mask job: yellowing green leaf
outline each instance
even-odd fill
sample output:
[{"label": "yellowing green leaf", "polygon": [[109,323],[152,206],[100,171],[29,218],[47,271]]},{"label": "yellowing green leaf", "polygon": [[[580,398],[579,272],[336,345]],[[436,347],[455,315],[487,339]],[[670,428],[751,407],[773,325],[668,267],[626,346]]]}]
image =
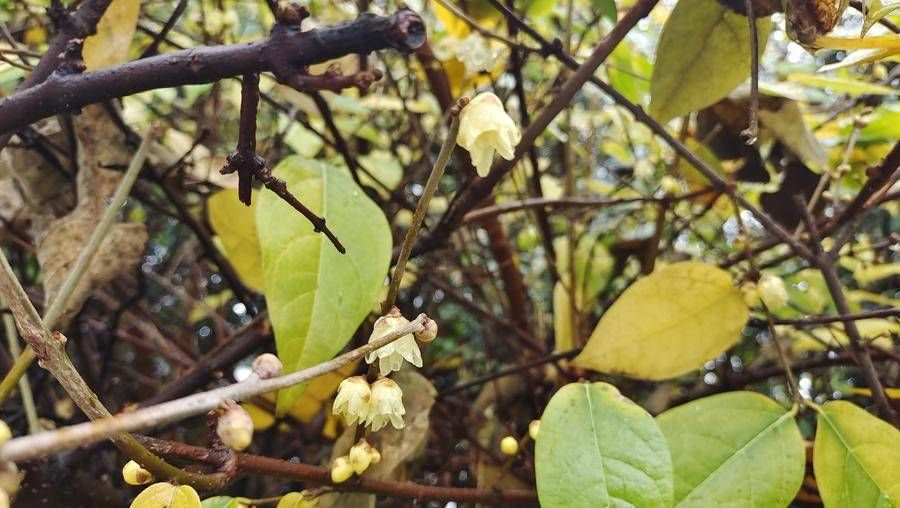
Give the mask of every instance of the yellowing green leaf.
[{"label": "yellowing green leaf", "polygon": [[[257,224],[262,254],[265,294],[274,331],[277,350],[287,372],[300,370],[331,358],[341,350],[375,303],[387,272],[391,254],[392,239],[388,224],[382,212],[356,185],[346,172],[323,163],[292,157],[284,160],[275,169],[275,174],[286,181],[289,190],[312,211],[325,217],[329,227],[346,247],[346,254],[341,255],[323,234],[314,231],[312,225],[288,204],[272,193],[263,191],[258,199]],[[277,414],[284,414],[306,387],[302,385],[278,393]]]},{"label": "yellowing green leaf", "polygon": [[[658,43],[656,59],[650,84],[651,96],[649,111],[656,119],[663,122],[717,102],[750,76],[750,46],[749,27],[746,17],[732,11],[715,0],[693,0],[678,2],[665,24]],[[757,30],[760,52],[764,47],[772,25],[770,19],[758,19]]]},{"label": "yellowing green leaf", "polygon": [[889,277],[900,275],[900,263],[892,263],[888,264],[868,265],[861,266],[853,272],[853,276],[859,284],[864,285]]},{"label": "yellowing green leaf", "polygon": [[201,508],[201,501],[198,494],[192,487],[185,485],[177,486],[170,483],[166,483],[162,482],[151,485],[142,491],[134,500],[130,506],[133,508]]},{"label": "yellowing green leaf", "polygon": [[814,448],[814,468],[819,492],[827,508],[892,507],[900,500],[900,431],[851,403],[844,401],[832,401],[823,405],[818,412],[817,427]]},{"label": "yellowing green leaf", "polygon": [[876,84],[854,79],[830,76],[825,76],[795,73],[787,76],[788,81],[802,84],[808,86],[830,90],[833,92],[847,94],[851,96],[870,95],[895,95],[898,91],[891,87]]},{"label": "yellowing green leaf", "polygon": [[228,496],[215,496],[203,500],[201,504],[202,508],[240,508],[244,505],[240,501],[240,499]]},{"label": "yellowing green leaf", "polygon": [[210,223],[215,233],[221,241],[222,249],[229,260],[245,284],[258,291],[263,290],[263,278],[261,256],[256,223],[256,212],[255,208],[258,200],[259,192],[252,192],[252,205],[248,207],[239,201],[235,189],[224,189],[210,196],[207,202],[207,212]]},{"label": "yellowing green leaf", "polygon": [[552,397],[543,414],[535,450],[535,464],[538,495],[541,505],[546,508],[582,507],[597,508],[627,506],[646,508],[671,506],[673,490],[672,467],[664,437],[653,418],[639,406],[620,394],[613,385],[598,383],[574,383],[564,386]]},{"label": "yellowing green leaf", "polygon": [[687,261],[669,265],[639,280],[626,290],[602,317],[581,354],[573,361],[578,366],[604,372],[618,373],[637,378],[656,380],[666,379],[691,371],[723,352],[740,338],[740,332],[748,318],[748,309],[727,271],[703,263]]},{"label": "yellowing green leaf", "polygon": [[827,162],[827,154],[824,148],[806,125],[801,111],[796,102],[785,100],[778,103],[778,109],[761,108],[758,113],[765,130],[785,145],[802,161],[813,171],[820,172],[825,169]]},{"label": "yellowing green leaf", "polygon": [[569,296],[569,292],[560,281],[554,285],[553,296],[553,310],[555,351],[565,351],[574,348],[576,344],[574,321],[575,317],[573,314],[574,309]]},{"label": "yellowing green leaf", "polygon": [[732,392],[703,398],[669,410],[659,415],[657,421],[667,441],[672,459],[675,477],[674,507],[698,507],[727,506],[737,508],[788,506],[803,482],[805,463],[805,445],[794,418],[794,411],[787,411],[769,398],[750,392]]},{"label": "yellowing green leaf", "polygon": [[83,58],[89,70],[94,70],[127,61],[128,53],[135,31],[140,11],[140,0],[113,0],[97,25],[97,33],[85,39],[83,50]]}]

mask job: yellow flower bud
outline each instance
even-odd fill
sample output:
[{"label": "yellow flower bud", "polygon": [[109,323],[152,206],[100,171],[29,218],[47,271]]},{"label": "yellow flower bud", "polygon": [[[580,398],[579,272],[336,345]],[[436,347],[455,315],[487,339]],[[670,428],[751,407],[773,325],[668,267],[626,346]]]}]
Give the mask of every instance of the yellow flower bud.
[{"label": "yellow flower bud", "polygon": [[514,156],[514,150],[520,139],[521,135],[513,120],[506,112],[500,99],[492,93],[481,93],[472,99],[462,110],[460,114],[459,125],[458,144],[469,152],[473,163],[479,176],[485,177],[490,171],[495,151],[506,160],[511,160]]},{"label": "yellow flower bud", "polygon": [[274,355],[270,353],[266,353],[257,357],[252,364],[252,371],[261,379],[269,379],[281,375],[283,368],[281,361]]},{"label": "yellow flower bud", "polygon": [[789,300],[789,296],[784,282],[780,277],[771,275],[763,275],[760,279],[757,285],[760,297],[767,307],[774,310],[785,306]]},{"label": "yellow flower bud", "polygon": [[682,192],[682,188],[681,185],[677,179],[669,175],[661,177],[660,183],[660,187],[668,196],[676,195]]},{"label": "yellow flower bud", "polygon": [[357,475],[362,474],[373,462],[373,452],[378,454],[379,461],[380,459],[380,453],[367,442],[365,438],[361,438],[350,450],[348,455],[348,459],[352,468]]},{"label": "yellow flower bud", "polygon": [[232,401],[225,402],[224,412],[219,417],[217,424],[217,434],[225,445],[234,450],[240,451],[246,449],[252,441],[254,428],[252,419],[245,409]]},{"label": "yellow flower bud", "polygon": [[536,440],[539,432],[540,426],[540,420],[532,420],[529,424],[528,429],[528,433],[532,440]]},{"label": "yellow flower bud", "polygon": [[343,483],[353,475],[353,469],[347,456],[342,456],[335,459],[332,465],[331,472],[331,479],[333,483]]},{"label": "yellow flower bud", "polygon": [[122,471],[123,480],[130,485],[144,485],[153,481],[154,479],[153,475],[139,464],[133,460],[131,460],[125,464]]},{"label": "yellow flower bud", "polygon": [[519,446],[518,442],[516,438],[512,436],[507,436],[501,439],[500,446],[501,452],[505,454],[510,456],[514,455],[518,452]]}]

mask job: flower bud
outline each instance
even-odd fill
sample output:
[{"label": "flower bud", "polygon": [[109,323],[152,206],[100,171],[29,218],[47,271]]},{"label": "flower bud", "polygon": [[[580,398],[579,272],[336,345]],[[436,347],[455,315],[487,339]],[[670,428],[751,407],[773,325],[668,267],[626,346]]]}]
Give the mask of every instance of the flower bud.
[{"label": "flower bud", "polygon": [[153,475],[139,464],[133,460],[131,460],[125,464],[122,470],[123,479],[127,484],[136,486],[148,484],[154,480]]},{"label": "flower bud", "polygon": [[383,428],[389,421],[395,429],[400,429],[404,427],[404,422],[402,417],[405,413],[405,409],[402,402],[402,390],[394,381],[388,378],[381,378],[372,384],[372,397],[366,424],[370,425],[373,432]]},{"label": "flower bud", "polygon": [[0,420],[0,444],[2,444],[9,440],[12,436],[11,430],[9,427],[4,421]]},{"label": "flower bud", "polygon": [[[368,353],[365,358],[366,362],[371,364],[377,359],[379,363],[380,374],[384,376],[401,369],[404,359],[417,367],[422,367],[422,358],[417,344],[411,332],[388,344]],[[388,314],[379,318],[374,325],[372,334],[369,339],[370,343],[387,335],[408,324],[408,320],[400,314],[398,309],[394,306]]]},{"label": "flower bud", "polygon": [[528,433],[531,439],[536,441],[539,432],[540,426],[540,420],[532,420],[529,424],[528,429]]},{"label": "flower bud", "polygon": [[430,318],[425,317],[423,325],[424,326],[423,330],[414,334],[416,339],[424,343],[428,343],[433,341],[437,336],[438,328],[436,322]]},{"label": "flower bud", "polygon": [[789,300],[789,295],[783,280],[780,277],[771,275],[764,275],[759,279],[758,288],[760,297],[768,308],[774,310],[785,306]]},{"label": "flower bud", "polygon": [[381,457],[379,452],[367,442],[365,438],[361,438],[358,443],[351,447],[348,456],[350,464],[356,474],[360,475],[368,468],[370,464],[374,463],[374,456],[377,454],[379,462]]},{"label": "flower bud", "polygon": [[224,410],[219,416],[216,432],[219,437],[225,445],[234,450],[239,451],[243,450],[249,446],[252,440],[254,427],[252,419],[245,409],[232,401],[229,401],[224,404]]},{"label": "flower bud", "polygon": [[371,389],[369,384],[364,376],[355,376],[344,379],[340,384],[333,406],[333,414],[338,415],[343,415],[348,425],[350,425],[357,421],[365,421],[369,414],[370,401],[371,397]]},{"label": "flower bud", "polygon": [[758,287],[755,282],[749,281],[741,285],[740,289],[744,303],[749,307],[755,307],[759,304],[760,298]]},{"label": "flower bud", "polygon": [[274,354],[266,353],[257,357],[252,364],[252,371],[261,379],[269,379],[281,375],[283,368],[281,361]]},{"label": "flower bud", "polygon": [[513,456],[518,452],[519,446],[517,439],[510,435],[505,437],[501,439],[500,446],[501,452],[507,455]]},{"label": "flower bud", "polygon": [[335,459],[332,465],[331,472],[331,479],[333,483],[343,483],[353,475],[353,469],[347,456],[342,456]]}]

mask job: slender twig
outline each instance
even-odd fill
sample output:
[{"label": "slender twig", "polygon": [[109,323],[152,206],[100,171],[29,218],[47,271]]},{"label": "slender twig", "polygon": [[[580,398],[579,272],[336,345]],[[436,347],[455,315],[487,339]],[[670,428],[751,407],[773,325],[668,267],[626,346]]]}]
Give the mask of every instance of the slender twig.
[{"label": "slender twig", "polygon": [[[153,136],[148,134],[137,149],[112,198],[75,263],[67,275],[42,319],[47,328],[53,328],[65,310],[70,298],[81,281],[100,247],[127,197],[146,159]],[[13,367],[0,384],[0,405],[7,398],[18,381],[35,359],[35,352],[29,347],[18,357]]]},{"label": "slender twig", "polygon": [[775,318],[775,324],[782,325],[806,326],[841,322],[854,321],[866,319],[879,318],[896,317],[900,316],[900,308],[889,308],[862,312],[845,315],[829,316],[812,316],[803,318],[793,319]]},{"label": "slender twig", "polygon": [[[421,501],[455,501],[468,504],[483,503],[494,506],[531,506],[537,504],[537,494],[534,490],[514,489],[450,487],[426,485],[410,482],[377,479],[367,475],[355,478],[342,483],[333,483],[330,478],[330,469],[303,463],[248,454],[236,453],[238,474],[244,476],[266,476],[325,485],[334,490],[352,492],[365,492],[399,498],[415,499]],[[141,437],[142,441],[151,449],[165,456],[178,459],[210,464],[216,464],[210,449],[180,443],[147,437]]]},{"label": "slender twig", "polygon": [[[394,306],[406,265],[414,243],[429,208],[429,204],[437,188],[456,143],[459,129],[459,109],[451,110],[451,122],[449,130],[438,155],[417,205],[408,230],[406,234],[390,280],[387,296],[382,304],[382,312],[386,313]],[[465,107],[467,100],[460,100],[457,108]]]},{"label": "slender twig", "polygon": [[338,369],[362,357],[367,353],[386,345],[403,336],[423,330],[426,316],[422,314],[409,323],[374,341],[330,360],[306,369],[282,376],[266,379],[253,374],[242,382],[130,412],[102,418],[50,432],[10,440],[0,447],[0,461],[18,461],[41,456],[76,446],[87,444],[127,432],[140,430],[202,414],[217,408],[225,400],[241,401],[259,395],[297,385]]}]

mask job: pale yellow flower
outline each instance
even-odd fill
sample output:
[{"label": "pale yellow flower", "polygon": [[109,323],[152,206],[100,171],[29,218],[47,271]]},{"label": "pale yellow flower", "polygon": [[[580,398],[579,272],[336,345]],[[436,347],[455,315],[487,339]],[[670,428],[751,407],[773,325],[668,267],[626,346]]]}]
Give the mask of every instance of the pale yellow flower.
[{"label": "pale yellow flower", "polygon": [[370,387],[364,376],[355,376],[343,380],[339,386],[338,392],[333,405],[333,413],[336,415],[343,415],[348,425],[350,425],[357,421],[365,421],[369,414],[371,391]]},{"label": "pale yellow flower", "polygon": [[495,151],[506,160],[511,160],[514,156],[514,150],[521,137],[520,133],[513,120],[506,112],[500,99],[492,93],[481,93],[472,99],[460,112],[458,144],[465,149],[470,152],[472,162],[480,176],[484,177],[489,173]]},{"label": "pale yellow flower", "polygon": [[[417,367],[423,367],[421,354],[413,334],[407,334],[389,344],[367,354],[365,359],[367,363],[371,364],[377,359],[379,363],[380,375],[385,376],[395,371],[399,371],[405,360]],[[369,342],[382,338],[400,327],[407,325],[409,321],[405,319],[395,307],[386,315],[379,318],[374,325],[373,331],[369,338]]]},{"label": "pale yellow flower", "polygon": [[373,432],[378,430],[385,426],[389,422],[397,429],[401,429],[405,425],[402,417],[405,413],[405,409],[402,402],[402,390],[395,382],[388,378],[381,378],[371,385],[371,401],[366,424],[370,425]]}]

